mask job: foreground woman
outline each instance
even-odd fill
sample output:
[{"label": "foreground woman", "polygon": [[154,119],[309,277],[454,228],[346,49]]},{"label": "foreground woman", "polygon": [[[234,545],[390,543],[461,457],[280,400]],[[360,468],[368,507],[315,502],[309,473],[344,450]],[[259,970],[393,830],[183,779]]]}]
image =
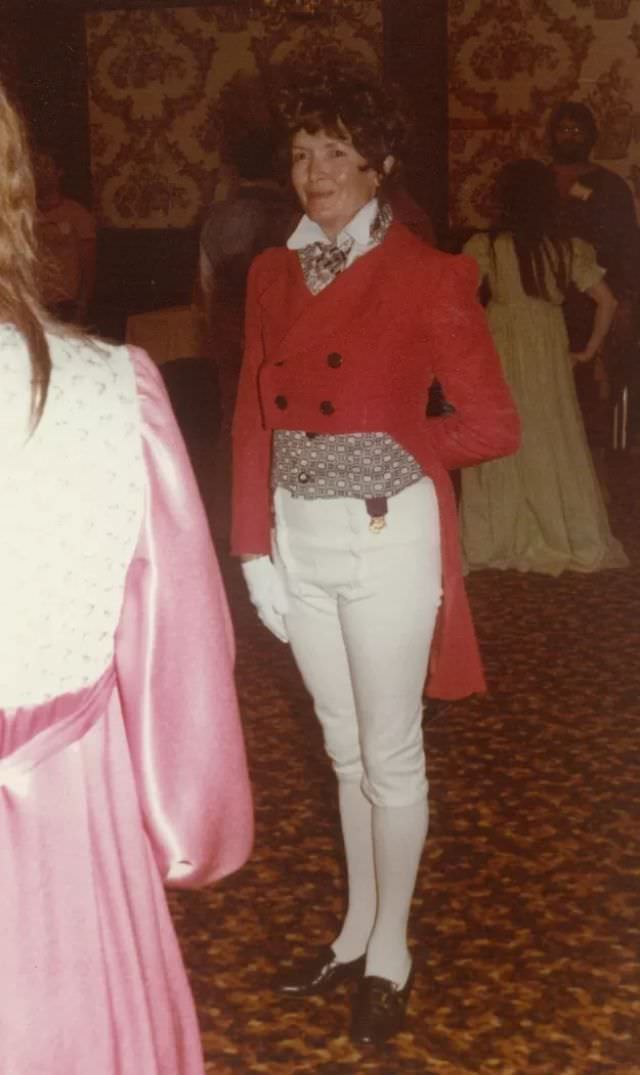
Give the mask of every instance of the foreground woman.
[{"label": "foreground woman", "polygon": [[[305,215],[284,248],[266,251],[253,263],[248,290],[246,348],[234,424],[234,514],[232,548],[241,556],[250,594],[262,621],[291,648],[314,703],[337,779],[349,885],[348,908],[342,927],[330,946],[277,978],[278,989],[292,996],[323,992],[347,980],[358,982],[351,1033],[357,1043],[383,1042],[400,1028],[413,980],[406,925],[427,827],[427,786],[421,727],[422,693],[430,655],[430,690],[439,697],[459,697],[484,686],[458,559],[455,503],[447,471],[516,449],[518,420],[476,297],[477,273],[471,261],[438,254],[392,220],[384,191],[396,168],[402,134],[401,117],[378,85],[334,75],[294,101],[290,117],[291,177]],[[441,419],[424,417],[429,388],[436,376],[455,412]]]},{"label": "foreground woman", "polygon": [[0,1010],[1,1071],[7,1075],[202,1075],[204,1068],[194,1007],[162,888],[163,881],[184,886],[206,884],[240,867],[249,853],[252,832],[251,801],[232,676],[233,644],[226,604],[202,506],[159,375],[144,353],[95,342],[47,321],[38,299],[33,233],[34,191],[26,143],[17,117],[0,86],[0,484],[3,515],[0,540],[0,842],[4,862],[0,895],[0,964],[6,985]]}]

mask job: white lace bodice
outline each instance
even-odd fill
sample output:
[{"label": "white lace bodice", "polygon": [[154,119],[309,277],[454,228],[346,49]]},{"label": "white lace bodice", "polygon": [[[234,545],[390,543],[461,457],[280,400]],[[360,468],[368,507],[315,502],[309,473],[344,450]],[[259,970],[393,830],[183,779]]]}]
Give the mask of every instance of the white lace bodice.
[{"label": "white lace bodice", "polygon": [[28,437],[31,371],[27,351],[19,334],[11,326],[1,325],[0,340],[0,709],[35,704],[94,683],[113,656],[113,641],[122,602],[126,574],[138,537],[143,512],[144,482],[140,416],[134,373],[128,349],[55,336],[49,338],[53,367],[48,399],[42,420],[32,436]]}]

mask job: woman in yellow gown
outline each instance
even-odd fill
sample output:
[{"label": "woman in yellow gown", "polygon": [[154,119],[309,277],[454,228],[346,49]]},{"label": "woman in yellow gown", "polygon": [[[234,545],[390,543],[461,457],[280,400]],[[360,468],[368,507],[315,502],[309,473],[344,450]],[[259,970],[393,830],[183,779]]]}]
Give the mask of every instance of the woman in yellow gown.
[{"label": "woman in yellow gown", "polygon": [[[461,534],[466,568],[508,568],[557,575],[566,569],[587,572],[628,565],[625,552],[611,533],[603,498],[588,446],[574,386],[572,363],[593,360],[611,324],[616,305],[591,246],[579,239],[563,240],[554,227],[554,191],[552,175],[540,161],[522,160],[504,166],[497,180],[500,222],[493,232],[475,234],[466,244],[463,252],[474,257],[490,294],[487,310],[490,328],[522,421],[522,444],[517,454],[462,471]],[[570,356],[562,309],[563,298],[571,281],[597,303],[593,332],[583,353]]]}]

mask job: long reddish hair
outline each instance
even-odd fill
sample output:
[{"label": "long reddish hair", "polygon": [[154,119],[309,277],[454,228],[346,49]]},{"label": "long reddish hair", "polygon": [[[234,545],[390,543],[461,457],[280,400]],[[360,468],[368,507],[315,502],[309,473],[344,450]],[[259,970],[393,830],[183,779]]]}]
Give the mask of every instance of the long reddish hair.
[{"label": "long reddish hair", "polygon": [[11,323],[21,332],[27,344],[32,370],[32,428],[36,426],[42,415],[46,401],[51,371],[51,359],[43,325],[47,319],[40,302],[38,277],[39,269],[35,230],[35,187],[25,126],[0,82],[0,321]]}]

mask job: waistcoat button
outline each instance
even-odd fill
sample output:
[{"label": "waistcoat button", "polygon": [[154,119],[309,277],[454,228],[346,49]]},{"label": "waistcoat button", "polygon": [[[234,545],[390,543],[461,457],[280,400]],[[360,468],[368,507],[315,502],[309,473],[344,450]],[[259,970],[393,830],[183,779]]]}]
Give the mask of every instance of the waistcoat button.
[{"label": "waistcoat button", "polygon": [[279,409],[284,410],[288,407],[288,401],[285,395],[277,395],[274,400],[275,404]]},{"label": "waistcoat button", "polygon": [[330,368],[336,369],[340,367],[343,363],[343,359],[342,355],[336,352],[331,352],[327,357],[327,362]]},{"label": "waistcoat button", "polygon": [[335,408],[333,404],[329,401],[325,400],[320,403],[320,409],[321,413],[327,416],[331,415],[335,412]]},{"label": "waistcoat button", "polygon": [[298,474],[298,481],[302,484],[306,484],[309,480],[309,475],[305,472],[303,471]]}]

